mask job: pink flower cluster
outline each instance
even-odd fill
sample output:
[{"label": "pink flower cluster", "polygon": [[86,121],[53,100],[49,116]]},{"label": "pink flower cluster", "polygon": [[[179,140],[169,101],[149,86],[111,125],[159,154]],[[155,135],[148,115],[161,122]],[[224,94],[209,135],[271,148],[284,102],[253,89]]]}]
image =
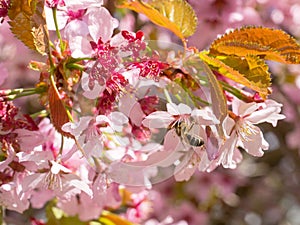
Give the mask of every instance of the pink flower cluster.
[{"label": "pink flower cluster", "polygon": [[[118,22],[103,5],[101,0],[63,0],[59,1],[46,1],[45,9],[48,29],[59,31],[68,44],[68,56],[78,62],[83,69],[78,82],[74,86],[70,80],[69,85],[63,94],[73,93],[72,97],[68,96],[72,113],[70,121],[61,126],[61,133],[56,131],[48,118],[33,119],[29,116],[21,113],[13,103],[4,101],[5,92],[0,93],[0,159],[0,204],[11,210],[22,213],[30,207],[41,208],[49,201],[55,199],[57,207],[69,216],[78,216],[80,220],[85,221],[99,218],[104,210],[119,211],[122,216],[133,222],[139,223],[146,220],[152,209],[149,191],[153,183],[161,182],[172,176],[178,181],[188,181],[196,171],[211,172],[219,166],[234,169],[242,160],[242,150],[253,156],[262,156],[269,146],[257,125],[265,122],[276,126],[278,121],[286,117],[280,113],[282,105],[271,99],[250,102],[246,103],[228,93],[227,100],[229,112],[225,119],[220,120],[211,106],[215,103],[208,86],[193,83],[188,71],[189,54],[193,53],[193,49],[186,49],[185,53],[168,50],[166,57],[161,49],[152,49],[141,31],[135,33],[124,30],[114,35]],[[166,218],[165,222],[149,221],[145,224],[169,224],[170,218]],[[55,51],[59,52],[61,46],[57,43]],[[183,209],[190,209],[190,205],[183,205]],[[68,139],[60,133],[69,134]],[[61,84],[60,76],[56,84]]]}]

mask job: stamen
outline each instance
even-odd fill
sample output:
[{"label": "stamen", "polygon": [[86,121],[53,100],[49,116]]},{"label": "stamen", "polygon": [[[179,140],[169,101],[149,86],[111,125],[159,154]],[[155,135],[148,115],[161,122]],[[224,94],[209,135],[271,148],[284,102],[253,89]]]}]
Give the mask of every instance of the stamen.
[{"label": "stamen", "polygon": [[60,178],[59,174],[54,174],[49,171],[49,172],[46,176],[43,183],[45,188],[49,189],[50,190],[58,190],[62,191],[62,185],[61,176]]},{"label": "stamen", "polygon": [[254,125],[253,124],[249,122],[244,120],[240,120],[238,123],[238,127],[237,132],[239,136],[240,136],[242,140],[248,142],[253,140],[249,137],[252,136],[253,134],[257,134],[257,130],[256,130]]}]

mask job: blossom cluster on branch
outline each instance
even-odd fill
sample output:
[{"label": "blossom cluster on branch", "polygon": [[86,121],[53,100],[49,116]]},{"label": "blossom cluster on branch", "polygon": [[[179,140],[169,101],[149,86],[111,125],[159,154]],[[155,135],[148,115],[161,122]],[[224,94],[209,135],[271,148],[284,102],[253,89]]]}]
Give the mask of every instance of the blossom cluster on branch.
[{"label": "blossom cluster on branch", "polygon": [[[164,15],[160,9],[171,2],[120,1],[116,6],[144,13],[153,22],[174,32],[181,39],[182,44],[149,39],[143,31],[119,30],[119,19],[114,18],[101,0],[88,0],[24,1],[4,1],[0,1],[0,17],[4,24],[7,19],[12,32],[27,46],[41,54],[41,60],[32,60],[28,67],[40,75],[34,82],[36,86],[28,88],[2,89],[0,93],[0,205],[11,211],[22,213],[30,208],[46,208],[44,221],[32,217],[32,224],[49,224],[53,221],[71,221],[75,224],[96,220],[101,224],[173,224],[174,219],[167,216],[163,222],[148,219],[154,208],[152,186],[173,177],[178,181],[187,181],[201,172],[209,176],[219,167],[234,169],[242,162],[244,152],[260,158],[269,147],[258,124],[269,123],[274,127],[285,117],[281,112],[282,104],[270,98],[271,89],[270,76],[265,59],[290,64],[298,64],[300,60],[300,47],[295,40],[282,31],[266,28],[249,27],[233,31],[214,41],[207,52],[188,46],[186,30],[193,34],[193,27],[177,21],[170,14]],[[38,96],[41,111],[28,114],[20,107],[25,104],[17,101],[26,96]],[[1,51],[0,60],[0,85],[6,86],[5,81],[9,77]],[[19,31],[18,23],[21,16],[31,30]],[[183,10],[192,10],[187,1],[181,0]],[[177,12],[179,6],[174,3],[170,8]],[[193,43],[202,36],[198,35],[189,40]],[[5,53],[5,48],[0,40],[0,48]],[[263,38],[265,34],[270,36],[270,41]],[[25,20],[30,13],[30,21]],[[183,220],[175,223],[185,224]],[[44,24],[38,24],[44,18]],[[184,14],[177,16],[184,18]],[[189,1],[192,5],[197,3]]]}]

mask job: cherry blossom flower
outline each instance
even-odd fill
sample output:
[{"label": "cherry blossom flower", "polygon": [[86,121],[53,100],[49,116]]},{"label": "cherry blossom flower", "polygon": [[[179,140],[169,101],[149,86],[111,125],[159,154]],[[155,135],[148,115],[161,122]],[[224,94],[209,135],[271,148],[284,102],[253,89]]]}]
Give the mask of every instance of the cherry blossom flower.
[{"label": "cherry blossom flower", "polygon": [[225,132],[228,136],[225,142],[221,147],[219,156],[215,163],[220,164],[227,168],[236,168],[237,164],[242,160],[242,156],[238,147],[242,148],[248,153],[254,156],[260,157],[264,154],[263,150],[267,150],[269,145],[264,138],[261,130],[256,125],[265,122],[271,123],[275,127],[278,121],[286,117],[280,113],[282,105],[272,100],[267,100],[263,103],[245,103],[239,100],[235,99],[232,103],[232,110],[231,117],[227,117],[224,122],[223,127],[224,125]]},{"label": "cherry blossom flower", "polygon": [[[199,109],[192,109],[188,106],[182,103],[178,105],[171,103],[167,103],[167,111],[156,111],[148,115],[142,122],[144,126],[151,128],[172,128],[169,130],[175,129],[176,124],[180,123],[184,123],[187,127],[188,131],[191,135],[194,134],[207,140],[204,136],[206,136],[206,131],[200,126],[207,126],[212,125],[220,123],[219,122],[214,115],[211,110],[207,108],[199,110]],[[170,149],[166,146],[165,144],[165,148]]]},{"label": "cherry blossom flower", "polygon": [[85,72],[82,73],[81,84],[83,91],[84,89],[83,96],[84,96],[89,99],[95,99],[100,96],[101,93],[105,90],[105,86],[100,84],[99,83],[97,80],[94,81],[92,87],[90,84],[91,80],[89,78],[89,74]]},{"label": "cherry blossom flower", "polygon": [[130,94],[126,94],[121,97],[119,101],[119,110],[123,113],[130,119],[130,123],[133,129],[140,130],[141,132],[143,131],[143,127],[142,122],[145,117],[145,115],[138,101],[137,101],[135,96]]},{"label": "cherry blossom flower", "polygon": [[[65,5],[57,8],[57,13],[58,28],[59,30],[63,29],[63,36],[68,40],[73,57],[80,57],[91,56],[92,50],[89,41],[92,40],[96,42],[101,38],[104,42],[108,41],[111,37],[114,29],[118,26],[118,21],[110,15],[109,11],[106,8],[102,7],[103,1],[91,0],[86,0],[82,1],[64,1]],[[49,30],[55,30],[55,27],[51,8],[45,7],[46,18],[47,22],[47,26]]]},{"label": "cherry blossom flower", "polygon": [[191,108],[185,104],[181,103],[177,105],[173,103],[167,103],[167,111],[156,111],[150,114],[143,120],[142,124],[147,127],[152,128],[168,128],[172,123],[176,123],[178,121],[187,121],[190,116],[192,112]]},{"label": "cherry blossom flower", "polygon": [[44,170],[49,172],[39,173],[34,173],[30,175],[26,176],[22,182],[22,191],[27,192],[35,189],[48,190],[52,190],[57,197],[64,198],[72,196],[78,194],[82,191],[89,195],[92,195],[92,192],[88,185],[79,177],[72,173],[72,171],[59,163],[52,160],[47,168],[44,168]]},{"label": "cherry blossom flower", "polygon": [[[175,179],[179,181],[188,180],[195,171],[201,160],[201,155],[206,154],[212,159],[216,157],[218,145],[213,146],[211,139],[214,137],[207,134],[205,127],[213,126],[219,122],[210,109],[192,109],[188,106],[181,103],[177,105],[173,103],[167,103],[167,111],[156,111],[148,115],[143,121],[144,125],[150,128],[167,128],[170,130],[165,134],[164,141],[164,151],[168,152],[169,163],[171,160],[176,166],[174,171]],[[189,135],[201,140],[207,148],[200,146],[193,146],[186,139],[186,135]],[[175,129],[183,129],[181,132],[181,136],[178,136],[178,131]],[[176,128],[176,126],[185,126],[185,128]],[[162,161],[162,157],[158,155],[157,157]],[[157,153],[155,153],[151,156],[154,158]],[[177,125],[181,123],[185,125]],[[184,133],[188,131],[188,134]]]},{"label": "cherry blossom flower", "polygon": [[[0,119],[1,123],[0,128],[0,142],[3,150],[12,147],[16,153],[20,150],[20,145],[24,143],[23,150],[28,151],[41,144],[42,138],[37,126],[30,116],[26,115],[22,115],[17,107],[11,102],[0,101]],[[27,138],[31,138],[35,141],[30,140]]]},{"label": "cherry blossom flower", "polygon": [[[72,217],[88,223],[94,220],[101,221],[104,210],[116,213],[115,217],[122,216],[134,223],[160,225],[175,224],[179,225],[208,223],[209,215],[201,210],[215,210],[210,194],[227,203],[240,181],[216,174],[198,178],[206,189],[192,194],[199,182],[189,186],[183,183],[178,186],[185,191],[184,196],[200,202],[187,203],[176,201],[180,206],[167,207],[166,195],[170,193],[170,186],[158,204],[152,204],[153,196],[147,191],[155,184],[172,177],[177,181],[188,181],[196,171],[210,172],[221,165],[227,168],[235,168],[242,159],[242,149],[254,156],[262,156],[268,145],[258,125],[266,122],[275,126],[284,116],[280,114],[282,105],[272,100],[261,99],[258,92],[245,103],[235,98],[241,88],[213,71],[226,92],[229,114],[221,124],[214,114],[215,102],[207,99],[212,89],[207,87],[208,81],[205,72],[188,58],[199,53],[197,48],[187,48],[163,42],[155,43],[160,49],[153,48],[151,41],[145,41],[144,31],[115,30],[120,23],[112,14],[122,18],[125,11],[110,7],[106,9],[104,5],[112,6],[110,1],[96,0],[45,0],[46,23],[52,40],[57,29],[63,40],[50,41],[51,54],[48,63],[31,63],[32,68],[41,68],[39,84],[46,88],[40,96],[49,115],[35,113],[31,116],[23,114],[16,105],[6,100],[14,97],[7,94],[10,90],[0,92],[0,204],[6,208],[21,213],[30,208],[44,208],[49,201],[64,212],[63,219],[74,221]],[[187,0],[194,6],[199,18],[199,28],[194,36],[189,38],[189,45],[207,46],[217,34],[240,24],[250,23],[255,24],[265,21],[276,26],[282,26],[291,33],[299,33],[299,4],[294,0],[290,0],[290,6],[286,8],[281,0],[272,5],[272,1],[264,0],[237,1],[219,0]],[[24,86],[25,57],[15,45],[7,43],[9,26],[5,21],[0,28],[0,85]],[[56,84],[52,86],[65,96],[60,101],[70,113],[68,122],[59,128],[73,136],[69,139],[56,131],[51,122],[55,122],[50,93],[46,90],[53,77]],[[4,20],[10,10],[10,0],[0,0],[0,23]],[[300,130],[296,123],[292,134],[285,136],[292,147],[298,147],[297,136]],[[145,34],[152,35],[148,19],[140,15],[126,14],[130,20],[138,18],[140,23],[147,22]],[[296,102],[295,90],[285,86],[282,93],[290,92],[292,102]],[[153,220],[147,220],[155,206],[160,211]],[[178,53],[174,51],[161,55],[161,50],[172,46]],[[17,71],[7,65],[17,60]],[[129,27],[121,21],[121,27],[135,28],[131,22]],[[297,109],[293,109],[295,113],[290,117],[290,121],[296,118]],[[203,107],[204,101],[211,102],[209,106]],[[36,219],[32,219],[32,223],[43,224]],[[209,30],[203,37],[203,30]],[[169,41],[171,36],[165,31]],[[17,76],[19,70],[23,78]],[[287,23],[293,23],[290,29]],[[57,27],[54,23],[56,14]]]},{"label": "cherry blossom flower", "polygon": [[45,2],[45,6],[49,7],[50,8],[56,8],[58,6],[64,6],[65,4],[64,0],[46,0]]},{"label": "cherry blossom flower", "polygon": [[20,213],[22,213],[27,209],[29,208],[30,204],[29,200],[30,196],[30,192],[24,192],[21,183],[23,179],[23,174],[19,173],[14,179],[13,182],[7,183],[0,186],[0,193],[1,191],[0,199],[0,204],[8,209],[16,211]]},{"label": "cherry blossom flower", "polygon": [[83,169],[87,174],[84,175],[85,181],[89,186],[93,194],[90,195],[84,192],[79,193],[68,198],[60,198],[58,202],[58,206],[66,213],[70,216],[78,215],[81,221],[86,221],[96,219],[100,216],[102,212],[105,207],[116,208],[120,206],[121,202],[121,198],[119,194],[119,185],[115,183],[110,183],[104,173],[97,173],[94,169],[85,167]]},{"label": "cherry blossom flower", "polygon": [[131,194],[131,204],[129,208],[127,209],[125,217],[130,221],[137,223],[139,223],[144,220],[148,217],[152,210],[152,205],[148,198],[147,200],[148,194],[148,192],[146,191],[141,191],[143,192],[135,193]]},{"label": "cherry blossom flower", "polygon": [[[66,132],[68,132],[72,134],[77,140],[84,152],[85,156],[89,158],[93,156],[96,157],[100,157],[102,153],[101,152],[103,148],[103,139],[102,132],[100,128],[102,127],[106,127],[110,122],[107,117],[103,116],[99,116],[95,118],[91,116],[84,116],[86,117],[81,117],[78,123],[74,123],[70,122],[64,125],[63,125],[62,129]],[[73,146],[76,148],[76,145]]]},{"label": "cherry blossom flower", "polygon": [[111,16],[107,9],[103,7],[94,8],[93,7],[88,9],[85,15],[85,20],[74,20],[68,23],[64,30],[65,36],[67,40],[69,40],[71,52],[73,57],[79,57],[90,56],[92,52],[92,48],[89,43],[90,39],[96,42],[101,38],[102,42],[106,42],[112,37],[113,31],[118,25],[117,20]]},{"label": "cherry blossom flower", "polygon": [[[102,151],[104,146],[105,138],[106,138],[103,132],[111,132],[112,135],[121,128],[123,124],[127,123],[127,117],[123,114],[119,112],[111,112],[110,118],[118,117],[119,121],[114,120],[114,122],[106,116],[100,115],[95,117],[89,116],[81,117],[77,123],[70,122],[63,125],[62,129],[67,132],[71,133],[77,139],[79,144],[84,152],[84,153],[87,158],[94,157],[98,158],[102,155]],[[77,149],[77,145],[74,145],[74,149]]]}]

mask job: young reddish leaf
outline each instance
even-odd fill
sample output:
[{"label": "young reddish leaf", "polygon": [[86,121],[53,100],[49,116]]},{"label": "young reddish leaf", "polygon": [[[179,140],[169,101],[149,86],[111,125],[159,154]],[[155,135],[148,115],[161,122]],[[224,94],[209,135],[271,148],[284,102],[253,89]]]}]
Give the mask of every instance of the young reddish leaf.
[{"label": "young reddish leaf", "polygon": [[245,86],[258,92],[262,98],[266,98],[269,93],[268,89],[271,84],[271,80],[270,75],[268,71],[268,67],[263,60],[258,57],[259,56],[248,55],[242,58],[235,56],[222,56],[216,57],[210,56],[205,52],[201,52],[200,55],[201,59],[217,70],[224,76],[232,80]]},{"label": "young reddish leaf", "polygon": [[11,21],[9,21],[11,28],[12,33],[28,47],[38,52],[43,55],[49,51],[48,44],[49,40],[48,36],[48,32],[44,15],[44,0],[11,0],[11,6],[8,12],[9,17]]},{"label": "young reddish leaf", "polygon": [[51,84],[48,90],[49,105],[51,118],[52,123],[58,132],[65,136],[69,137],[73,137],[71,134],[66,132],[62,130],[62,126],[66,123],[69,122],[69,118],[66,111],[65,107],[61,98],[55,86],[54,88]]},{"label": "young reddish leaf", "polygon": [[197,18],[195,13],[192,7],[184,0],[153,0],[147,1],[147,3],[140,0],[117,0],[117,7],[123,8],[127,8],[143,14],[147,16],[152,22],[158,25],[166,28],[173,32],[176,35],[185,43],[185,38],[191,36],[195,32],[197,25]]},{"label": "young reddish leaf", "polygon": [[248,55],[256,55],[263,59],[278,61],[278,62],[290,64],[296,64],[300,62],[300,47],[295,40],[289,35],[281,30],[277,30],[269,28],[255,27],[245,27],[247,28],[237,29],[229,33],[224,35],[213,42],[210,48],[210,54],[215,56],[224,55],[233,55],[237,56],[244,57]]}]

